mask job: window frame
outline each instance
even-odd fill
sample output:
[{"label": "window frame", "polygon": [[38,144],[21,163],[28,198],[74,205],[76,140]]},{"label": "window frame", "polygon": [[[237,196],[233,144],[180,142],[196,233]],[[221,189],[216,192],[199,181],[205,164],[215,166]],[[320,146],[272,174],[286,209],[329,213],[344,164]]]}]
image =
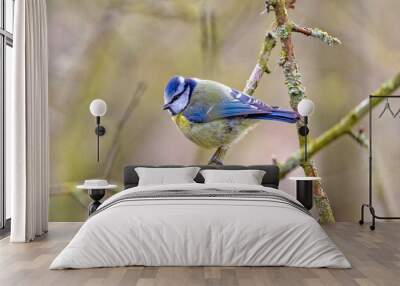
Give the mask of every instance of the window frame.
[{"label": "window frame", "polygon": [[9,233],[10,227],[10,219],[6,219],[6,200],[5,177],[5,130],[6,126],[5,121],[5,113],[6,77],[6,55],[7,46],[13,48],[13,33],[7,31],[6,24],[6,18],[11,16],[14,20],[14,14],[15,0],[7,0],[12,2],[12,15],[8,15],[6,12],[6,0],[0,0],[1,10],[0,33],[0,57],[1,61],[0,72],[0,237],[4,236],[5,234]]}]

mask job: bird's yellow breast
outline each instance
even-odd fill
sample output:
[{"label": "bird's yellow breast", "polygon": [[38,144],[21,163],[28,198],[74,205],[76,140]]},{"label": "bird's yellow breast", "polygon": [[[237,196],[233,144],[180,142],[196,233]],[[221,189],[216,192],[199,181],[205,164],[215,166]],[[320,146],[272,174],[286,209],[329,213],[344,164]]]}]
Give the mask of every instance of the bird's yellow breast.
[{"label": "bird's yellow breast", "polygon": [[176,124],[181,130],[186,130],[191,127],[191,124],[189,120],[182,114],[177,114],[177,115],[172,117],[173,120]]},{"label": "bird's yellow breast", "polygon": [[207,148],[212,148],[229,145],[247,130],[251,126],[257,122],[256,120],[236,118],[237,119],[224,119],[203,123],[195,123],[191,122],[182,114],[178,114],[172,117],[177,126],[188,139],[201,146]]}]

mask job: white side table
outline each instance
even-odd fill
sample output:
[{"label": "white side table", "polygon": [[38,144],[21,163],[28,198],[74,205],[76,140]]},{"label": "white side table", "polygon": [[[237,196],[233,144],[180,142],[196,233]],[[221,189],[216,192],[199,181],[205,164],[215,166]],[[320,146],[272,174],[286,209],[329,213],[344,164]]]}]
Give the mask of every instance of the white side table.
[{"label": "white side table", "polygon": [[311,210],[313,206],[313,182],[315,181],[319,181],[322,179],[319,177],[291,177],[288,179],[296,181],[296,199],[303,204],[303,205],[306,209]]},{"label": "white side table", "polygon": [[95,179],[91,180],[85,180],[84,184],[76,186],[78,190],[79,189],[87,190],[90,197],[93,201],[88,207],[88,211],[89,217],[93,212],[97,211],[96,210],[101,204],[100,200],[104,197],[106,189],[107,190],[109,190],[114,189],[118,187],[117,185],[108,184],[107,180],[102,180]]}]

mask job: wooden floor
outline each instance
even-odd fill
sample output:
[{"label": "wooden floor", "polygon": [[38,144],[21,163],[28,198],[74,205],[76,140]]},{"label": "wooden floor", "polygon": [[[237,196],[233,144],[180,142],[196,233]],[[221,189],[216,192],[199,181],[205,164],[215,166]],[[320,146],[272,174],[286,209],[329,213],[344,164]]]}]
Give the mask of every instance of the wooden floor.
[{"label": "wooden floor", "polygon": [[273,285],[378,285],[386,286],[400,285],[400,223],[378,223],[376,232],[371,232],[367,225],[361,226],[355,223],[339,223],[324,228],[354,266],[351,270],[328,269],[311,269],[280,267],[133,267],[78,270],[48,270],[48,266],[81,226],[81,223],[50,223],[50,231],[46,236],[32,243],[26,244],[10,244],[7,237],[0,241],[0,286],[35,285],[66,285],[70,286],[91,285],[138,285],[142,286],[165,285],[169,286],[188,285],[225,285],[229,286],[240,285],[250,286]]}]

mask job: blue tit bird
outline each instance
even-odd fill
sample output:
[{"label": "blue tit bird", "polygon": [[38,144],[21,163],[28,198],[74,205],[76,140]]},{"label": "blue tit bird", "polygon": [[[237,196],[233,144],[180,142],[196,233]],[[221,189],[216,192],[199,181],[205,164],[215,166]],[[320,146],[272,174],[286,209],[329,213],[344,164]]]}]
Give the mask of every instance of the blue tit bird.
[{"label": "blue tit bird", "polygon": [[163,109],[170,112],[173,120],[181,131],[189,140],[202,147],[209,148],[225,147],[231,144],[252,127],[261,120],[275,120],[290,123],[294,123],[298,121],[300,117],[297,112],[290,110],[284,110],[274,106],[270,106],[251,96],[214,81],[194,78],[185,78],[181,76],[175,76],[170,79],[165,88]]}]

